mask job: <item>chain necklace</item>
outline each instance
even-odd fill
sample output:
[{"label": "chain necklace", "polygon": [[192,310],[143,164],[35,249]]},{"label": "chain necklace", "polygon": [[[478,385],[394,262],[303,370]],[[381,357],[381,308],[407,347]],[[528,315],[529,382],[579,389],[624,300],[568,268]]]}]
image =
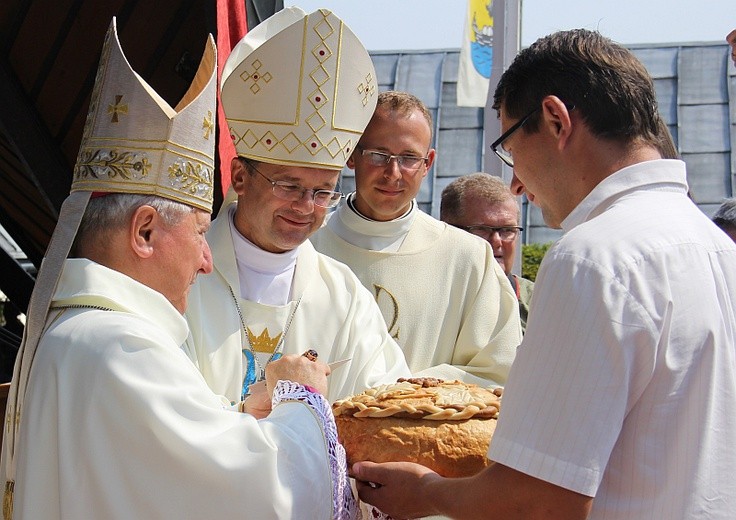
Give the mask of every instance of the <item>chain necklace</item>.
[{"label": "chain necklace", "polygon": [[[262,366],[258,358],[245,323],[244,316],[232,287],[227,285],[239,316],[240,321],[243,333],[246,339],[248,349],[241,349],[248,362],[242,388],[241,400],[248,394],[250,385],[254,383],[265,379],[265,365]],[[301,301],[301,296],[296,303],[294,309],[289,317],[279,340],[266,364],[281,358],[284,341]]]},{"label": "chain necklace", "polygon": [[63,304],[59,305],[51,305],[50,308],[51,310],[62,309],[80,309],[87,308],[95,310],[108,311],[113,311],[114,309],[107,307],[95,305],[79,304]]}]

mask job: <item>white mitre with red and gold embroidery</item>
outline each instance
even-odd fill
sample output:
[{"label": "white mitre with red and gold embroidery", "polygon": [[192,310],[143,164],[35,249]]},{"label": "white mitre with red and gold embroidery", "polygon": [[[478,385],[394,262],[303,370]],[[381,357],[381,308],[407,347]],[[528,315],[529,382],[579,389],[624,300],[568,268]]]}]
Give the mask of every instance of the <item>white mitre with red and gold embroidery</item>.
[{"label": "white mitre with red and gold embroidery", "polygon": [[354,33],[336,16],[323,8],[308,15],[300,8],[292,7],[281,10],[248,33],[233,49],[224,67],[221,80],[221,100],[238,156],[275,164],[339,170],[343,168],[374,112],[377,98],[376,75],[370,56]]},{"label": "white mitre with red and gold embroidery", "polygon": [[71,191],[86,191],[156,195],[173,200],[211,212],[213,199],[216,100],[216,52],[213,38],[209,36],[200,65],[188,91],[176,107],[172,108],[151,86],[132,69],[122,51],[113,19],[106,36],[75,169]]}]

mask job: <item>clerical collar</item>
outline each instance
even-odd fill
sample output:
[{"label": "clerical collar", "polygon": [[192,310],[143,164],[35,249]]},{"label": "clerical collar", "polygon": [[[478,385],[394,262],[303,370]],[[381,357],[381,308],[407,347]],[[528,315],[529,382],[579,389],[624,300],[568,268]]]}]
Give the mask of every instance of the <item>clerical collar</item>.
[{"label": "clerical collar", "polygon": [[240,282],[241,297],[247,300],[275,305],[285,305],[290,299],[290,294],[295,265],[301,246],[283,253],[274,253],[263,250],[241,234],[234,225],[235,204],[229,209],[229,222]]},{"label": "clerical collar", "polygon": [[384,222],[372,220],[360,213],[354,205],[355,193],[351,193],[347,198],[346,204],[340,206],[330,218],[327,225],[339,236],[348,242],[358,247],[365,249],[377,251],[397,251],[400,247],[409,231],[416,215],[417,209],[416,201],[412,200],[410,209],[403,215],[396,219]]}]

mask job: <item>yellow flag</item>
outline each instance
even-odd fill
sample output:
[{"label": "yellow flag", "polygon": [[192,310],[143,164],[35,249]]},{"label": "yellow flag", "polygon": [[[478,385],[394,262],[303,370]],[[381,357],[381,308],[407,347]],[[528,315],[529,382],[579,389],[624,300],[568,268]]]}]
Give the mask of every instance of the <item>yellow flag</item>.
[{"label": "yellow flag", "polygon": [[493,57],[492,49],[493,37],[493,18],[491,14],[492,0],[468,0],[468,7],[459,63],[457,90],[457,106],[485,107]]}]

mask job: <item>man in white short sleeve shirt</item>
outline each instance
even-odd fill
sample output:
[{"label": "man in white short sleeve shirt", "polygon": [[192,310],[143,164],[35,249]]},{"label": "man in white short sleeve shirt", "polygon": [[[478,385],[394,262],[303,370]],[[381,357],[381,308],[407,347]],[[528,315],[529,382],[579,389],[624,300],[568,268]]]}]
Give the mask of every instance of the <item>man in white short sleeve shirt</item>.
[{"label": "man in white short sleeve shirt", "polygon": [[735,452],[732,447],[736,432],[736,246],[688,199],[685,166],[680,160],[663,160],[658,149],[660,121],[652,79],[631,52],[592,31],[575,30],[548,35],[520,53],[499,82],[494,99],[504,133],[491,147],[515,171],[510,188],[541,208],[546,224],[566,232],[544,257],[536,282],[529,324],[505,387],[501,414],[488,455],[495,464],[470,479],[444,479],[421,466],[405,463],[375,464],[363,462],[353,466],[361,498],[394,517],[418,517],[437,512],[456,518],[633,519],[731,519],[736,511]]}]

